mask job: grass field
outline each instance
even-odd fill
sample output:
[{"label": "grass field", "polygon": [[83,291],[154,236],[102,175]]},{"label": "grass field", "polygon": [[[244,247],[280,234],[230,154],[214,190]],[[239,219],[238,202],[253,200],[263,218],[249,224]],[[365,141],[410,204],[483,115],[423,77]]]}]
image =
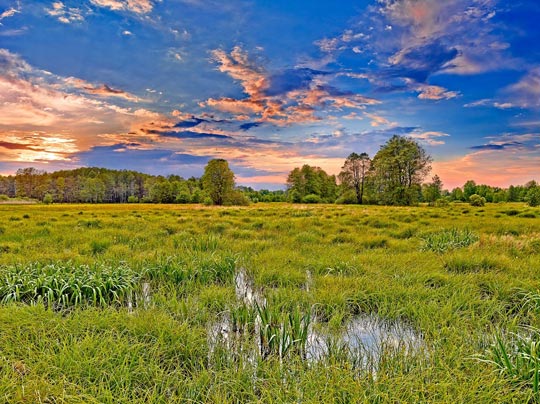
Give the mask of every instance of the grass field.
[{"label": "grass field", "polygon": [[[489,204],[481,209],[458,203],[444,208],[266,204],[237,208],[137,204],[133,205],[0,205],[0,403],[225,403],[229,402],[300,403],[519,403],[539,401],[540,354],[540,232],[540,211],[521,204]],[[372,340],[354,337],[370,331]]]}]

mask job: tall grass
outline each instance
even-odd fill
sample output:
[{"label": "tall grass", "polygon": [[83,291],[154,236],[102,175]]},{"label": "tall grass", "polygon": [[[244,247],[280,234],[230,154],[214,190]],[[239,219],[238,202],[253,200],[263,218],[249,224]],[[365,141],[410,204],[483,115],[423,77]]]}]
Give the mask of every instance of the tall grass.
[{"label": "tall grass", "polygon": [[20,302],[30,304],[36,304],[43,303],[46,307],[62,308],[85,305],[101,306],[126,304],[131,295],[138,286],[140,276],[124,266],[114,267],[99,265],[92,266],[84,265],[73,266],[68,263],[60,263],[44,265],[35,263],[22,266],[9,266],[0,268],[0,302],[4,304],[12,302]]},{"label": "tall grass", "polygon": [[422,244],[421,249],[424,251],[433,251],[439,253],[443,253],[450,250],[466,247],[477,242],[479,239],[478,235],[468,229],[461,230],[456,228],[446,229],[439,232],[427,234],[422,237]]},{"label": "tall grass", "polygon": [[494,338],[493,342],[484,354],[480,356],[480,360],[493,366],[502,377],[518,388],[524,388],[531,389],[535,401],[540,399],[540,330],[533,327],[522,328],[522,333],[497,334]]}]

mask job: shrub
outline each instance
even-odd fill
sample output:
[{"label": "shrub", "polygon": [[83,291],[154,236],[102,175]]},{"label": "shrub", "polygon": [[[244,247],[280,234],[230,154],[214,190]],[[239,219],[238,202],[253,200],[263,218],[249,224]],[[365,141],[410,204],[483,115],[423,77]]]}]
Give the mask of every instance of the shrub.
[{"label": "shrub", "polygon": [[45,204],[49,204],[53,203],[53,196],[49,193],[48,193],[44,195],[43,199],[43,203]]},{"label": "shrub", "polygon": [[540,206],[540,187],[537,186],[529,190],[526,197],[526,200],[529,206],[534,207]]},{"label": "shrub", "polygon": [[205,197],[203,201],[203,203],[205,206],[209,206],[213,205],[213,202],[211,198],[209,197]]},{"label": "shrub", "polygon": [[249,205],[250,201],[249,200],[245,195],[245,194],[240,191],[236,190],[235,190],[225,195],[224,205],[229,206],[235,205],[240,206],[245,206]]},{"label": "shrub", "polygon": [[426,235],[423,238],[423,244],[421,248],[422,250],[427,251],[427,250],[442,253],[448,250],[466,247],[478,241],[479,239],[478,235],[467,229],[461,230],[453,228],[454,229],[444,230],[440,232]]},{"label": "shrub", "polygon": [[354,191],[347,191],[338,198],[335,203],[338,204],[354,204],[358,203],[356,195]]},{"label": "shrub", "polygon": [[476,194],[474,194],[469,197],[469,202],[471,206],[484,206],[486,202],[486,199]]},{"label": "shrub", "polygon": [[438,207],[445,207],[449,206],[449,201],[447,199],[443,198],[440,198],[435,201],[435,206]]},{"label": "shrub", "polygon": [[127,200],[128,203],[137,203],[139,202],[139,198],[138,197],[134,195],[130,195]]},{"label": "shrub", "polygon": [[303,204],[304,203],[312,204],[321,203],[321,199],[318,195],[312,194],[307,194],[302,200]]},{"label": "shrub", "polygon": [[3,194],[0,194],[0,201],[8,201],[10,199],[7,195]]},{"label": "shrub", "polygon": [[175,200],[177,203],[186,204],[191,202],[191,196],[188,192],[184,191],[182,191],[176,196]]}]

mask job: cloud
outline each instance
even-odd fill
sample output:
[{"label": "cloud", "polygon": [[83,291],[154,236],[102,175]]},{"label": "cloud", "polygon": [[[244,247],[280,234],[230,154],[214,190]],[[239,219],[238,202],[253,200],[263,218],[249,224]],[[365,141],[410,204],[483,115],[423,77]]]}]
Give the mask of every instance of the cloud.
[{"label": "cloud", "polygon": [[38,161],[46,162],[49,161],[70,161],[70,155],[78,151],[74,138],[58,134],[49,134],[42,132],[27,133],[15,131],[10,131],[6,132],[0,131],[0,135],[3,139],[0,143],[0,148],[8,149],[2,153],[4,160],[17,161],[21,162]]},{"label": "cloud", "polygon": [[356,93],[341,91],[326,82],[333,76],[327,72],[301,67],[271,72],[267,72],[257,60],[249,57],[247,53],[241,47],[237,46],[228,54],[222,50],[212,51],[213,59],[218,65],[218,70],[227,74],[239,82],[246,97],[242,98],[225,97],[219,98],[212,98],[200,103],[200,107],[209,107],[217,110],[235,115],[237,120],[254,119],[260,122],[266,122],[278,125],[289,125],[295,123],[308,123],[318,121],[322,119],[318,114],[325,114],[329,111],[340,111],[345,108],[358,109],[364,109],[368,105],[378,104],[379,101]]},{"label": "cloud", "polygon": [[446,100],[458,97],[460,93],[456,91],[449,91],[441,86],[431,85],[420,85],[417,85],[416,90],[419,92],[418,97],[419,99],[428,100]]},{"label": "cloud", "polygon": [[4,161],[26,161],[30,162],[43,159],[68,161],[70,157],[61,151],[66,151],[66,145],[72,147],[71,151],[83,149],[96,144],[96,136],[109,132],[129,131],[132,126],[137,126],[146,121],[160,118],[159,114],[140,108],[123,107],[91,97],[88,89],[108,93],[112,91],[116,98],[126,96],[117,90],[95,87],[84,81],[73,77],[65,78],[34,68],[17,55],[0,48],[0,131],[2,141],[16,144],[29,145],[25,153],[14,153],[15,149],[8,155],[3,155]]},{"label": "cloud", "polygon": [[12,7],[0,13],[0,25],[2,25],[1,22],[4,19],[12,17],[18,13],[20,13],[20,11],[19,10]]},{"label": "cloud", "polygon": [[327,62],[341,63],[340,57],[349,58],[354,57],[369,62],[361,74],[362,78],[367,78],[378,92],[406,92],[418,93],[418,99],[438,101],[460,97],[460,92],[434,85],[430,81],[436,74],[473,74],[508,69],[519,70],[522,66],[509,53],[510,45],[502,39],[507,28],[494,19],[499,11],[496,0],[377,0],[375,5],[368,7],[355,25],[338,36],[314,42],[325,55]]},{"label": "cloud", "polygon": [[445,144],[444,140],[440,140],[440,138],[451,136],[447,133],[435,131],[417,132],[417,131],[410,134],[409,137],[420,140],[422,142],[427,144],[431,146],[436,146]]},{"label": "cloud", "polygon": [[48,9],[46,8],[45,10],[47,14],[53,17],[56,17],[58,21],[67,24],[84,21],[83,11],[79,8],[71,7],[66,7],[63,2],[57,1],[52,3],[52,8]]},{"label": "cloud", "polygon": [[501,102],[495,101],[491,99],[482,99],[470,103],[464,104],[465,109],[466,108],[479,107],[483,106],[492,107],[499,109],[507,109],[514,108],[518,106],[510,102]]},{"label": "cloud", "polygon": [[89,0],[94,5],[100,7],[108,8],[114,11],[127,11],[132,12],[136,14],[148,14],[152,12],[155,3],[151,0]]},{"label": "cloud", "polygon": [[125,99],[130,101],[137,102],[141,100],[141,99],[125,91],[117,89],[114,89],[107,85],[103,84],[98,87],[82,83],[81,88],[85,90],[87,93],[100,96],[109,97],[116,97]]},{"label": "cloud", "polygon": [[220,49],[212,51],[213,60],[219,65],[218,70],[228,74],[234,79],[239,81],[242,86],[244,91],[251,99],[256,100],[262,98],[265,91],[269,85],[264,69],[254,61],[249,59],[248,54],[239,46],[235,46],[229,54]]},{"label": "cloud", "polygon": [[540,108],[540,67],[535,67],[528,72],[516,83],[510,86],[504,90],[504,93],[508,95],[512,101],[512,103],[504,103],[510,105],[514,104],[524,108],[534,108],[532,109]]}]

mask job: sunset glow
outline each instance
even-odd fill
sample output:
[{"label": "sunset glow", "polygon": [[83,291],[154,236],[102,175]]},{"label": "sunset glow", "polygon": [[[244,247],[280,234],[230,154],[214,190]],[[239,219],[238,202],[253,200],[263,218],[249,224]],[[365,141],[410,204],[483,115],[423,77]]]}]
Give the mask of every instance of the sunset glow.
[{"label": "sunset glow", "polygon": [[350,152],[374,154],[394,134],[415,138],[434,158],[432,174],[439,174],[446,189],[462,185],[467,179],[501,187],[540,179],[540,29],[540,6],[537,1],[457,0],[284,1],[230,0],[93,0],[37,1],[0,0],[0,173],[13,174],[19,168],[34,167],[48,171],[88,166],[135,170],[153,174],[199,176],[211,158],[228,159],[239,184],[272,189],[283,188],[289,171],[303,164],[316,165],[336,175]]}]

